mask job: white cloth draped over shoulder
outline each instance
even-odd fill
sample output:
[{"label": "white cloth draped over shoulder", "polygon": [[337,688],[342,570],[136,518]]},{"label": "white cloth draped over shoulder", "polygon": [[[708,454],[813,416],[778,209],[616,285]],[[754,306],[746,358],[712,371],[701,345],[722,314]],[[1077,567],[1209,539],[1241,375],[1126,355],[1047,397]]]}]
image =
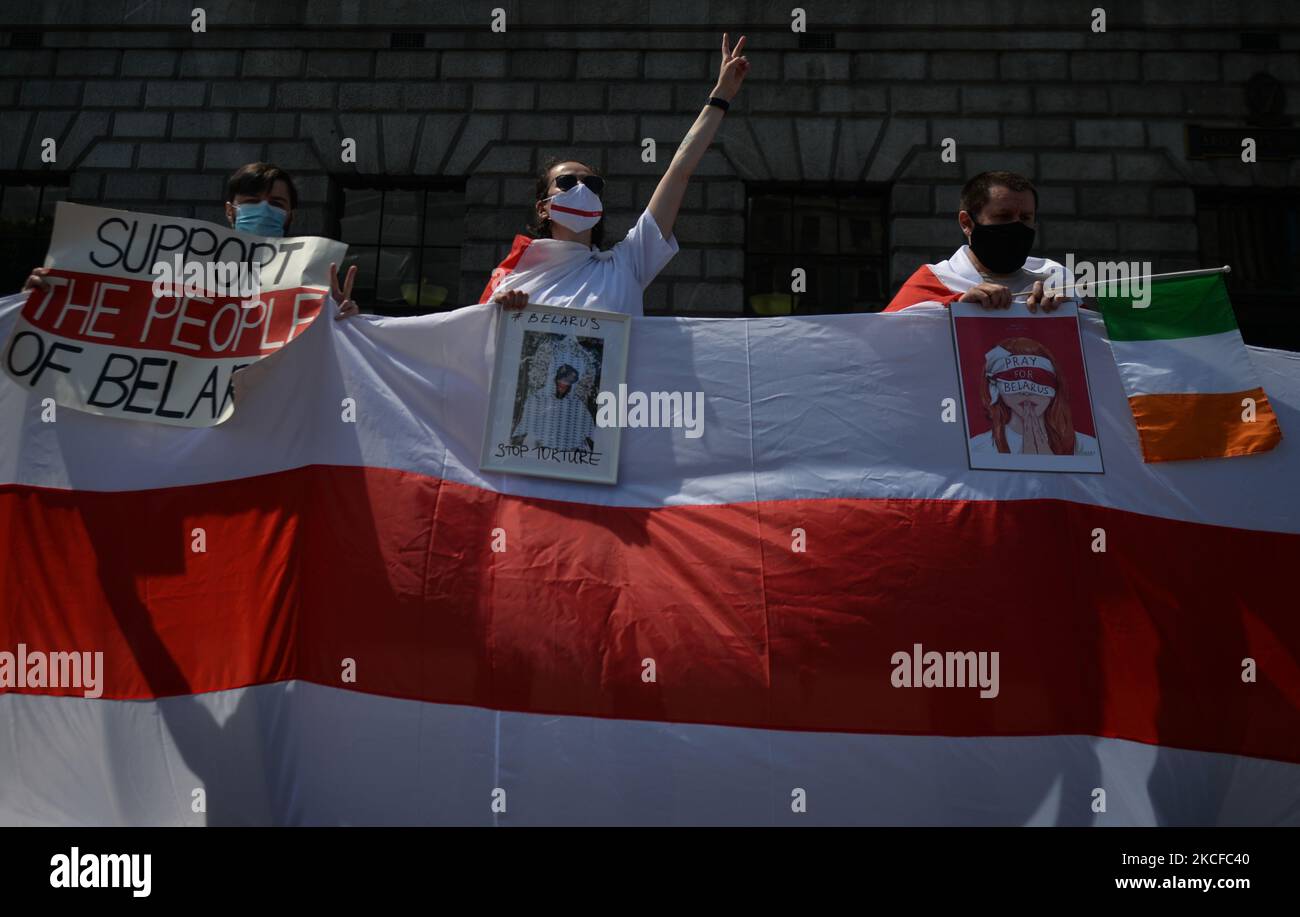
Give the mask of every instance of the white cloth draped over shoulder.
[{"label": "white cloth draped over shoulder", "polygon": [[565,307],[586,308],[643,316],[643,292],[679,250],[675,237],[664,238],[652,215],[646,209],[623,239],[608,250],[601,251],[579,243],[547,238],[536,239],[521,235],[516,236],[509,255],[495,270],[479,301],[488,302],[496,293],[518,290],[528,293],[531,303]]}]

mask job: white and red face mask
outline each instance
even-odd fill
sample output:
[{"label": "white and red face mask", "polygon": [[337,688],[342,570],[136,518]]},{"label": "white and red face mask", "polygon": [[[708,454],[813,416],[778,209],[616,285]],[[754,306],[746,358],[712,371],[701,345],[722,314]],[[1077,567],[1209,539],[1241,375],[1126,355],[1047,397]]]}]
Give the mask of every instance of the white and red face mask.
[{"label": "white and red face mask", "polygon": [[599,222],[603,215],[602,203],[598,195],[584,184],[580,182],[572,188],[549,198],[549,218],[554,222],[574,232],[583,232],[592,228]]}]

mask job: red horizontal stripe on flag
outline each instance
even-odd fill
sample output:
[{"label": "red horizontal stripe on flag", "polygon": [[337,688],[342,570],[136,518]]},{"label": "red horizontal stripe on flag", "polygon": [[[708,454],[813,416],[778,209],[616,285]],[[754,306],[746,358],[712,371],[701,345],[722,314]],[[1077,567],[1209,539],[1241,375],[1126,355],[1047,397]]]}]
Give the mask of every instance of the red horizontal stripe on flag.
[{"label": "red horizontal stripe on flag", "polygon": [[[245,300],[237,296],[208,297],[211,303],[192,299],[185,303],[169,296],[154,303],[152,281],[52,270],[46,278],[68,278],[70,286],[55,285],[47,303],[45,291],[34,290],[20,313],[28,322],[46,332],[79,341],[125,349],[136,348],[207,358],[254,356],[273,352],[302,332],[320,310],[325,292],[308,286],[261,292],[261,305],[243,306]],[[102,308],[95,310],[100,285],[112,285],[102,291]]]},{"label": "red horizontal stripe on flag", "polygon": [[[371,693],[519,711],[806,730],[947,735],[1086,734],[1300,762],[1300,625],[1278,573],[1300,549],[1300,535],[1227,529],[1060,501],[810,500],[637,509],[524,499],[398,471],[314,466],[260,477],[143,492],[72,492],[13,486],[0,488],[1,651],[104,651],[104,697],[143,698],[200,692],[296,678]],[[895,688],[892,657],[918,644],[927,652],[999,652],[999,695],[981,700],[978,688]],[[1247,657],[1259,667],[1257,683],[1241,680]],[[1107,551],[1092,551],[1096,528],[1106,530]],[[805,532],[807,551],[791,551],[795,528]],[[355,665],[356,682],[341,681],[348,659]],[[27,688],[37,693],[80,694],[76,689]]]}]

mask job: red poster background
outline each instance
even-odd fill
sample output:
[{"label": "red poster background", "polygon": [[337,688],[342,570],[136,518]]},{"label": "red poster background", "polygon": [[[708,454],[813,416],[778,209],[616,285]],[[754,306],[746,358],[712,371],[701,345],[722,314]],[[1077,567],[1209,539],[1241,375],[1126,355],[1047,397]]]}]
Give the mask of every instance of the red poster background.
[{"label": "red poster background", "polygon": [[1038,341],[1051,351],[1058,375],[1065,379],[1069,395],[1069,404],[1075,432],[1096,436],[1085,372],[1077,318],[1072,316],[1028,317],[1007,317],[990,315],[977,317],[955,317],[954,322],[967,415],[968,436],[973,437],[988,431],[992,427],[982,408],[980,397],[986,353],[1006,338],[1023,337]]}]

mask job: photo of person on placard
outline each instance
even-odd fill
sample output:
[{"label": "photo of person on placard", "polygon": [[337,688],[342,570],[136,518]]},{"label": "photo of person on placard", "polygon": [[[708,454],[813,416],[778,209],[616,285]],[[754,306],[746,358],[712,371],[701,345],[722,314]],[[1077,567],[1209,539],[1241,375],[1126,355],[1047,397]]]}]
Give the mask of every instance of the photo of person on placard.
[{"label": "photo of person on placard", "polygon": [[[597,379],[597,368],[590,352],[572,335],[557,341],[549,340],[537,347],[532,356],[528,358],[527,387],[521,386],[516,398],[516,422],[511,435],[512,444],[558,450],[594,449],[595,420],[588,401]],[[525,348],[535,334],[529,332],[525,339]]]}]

